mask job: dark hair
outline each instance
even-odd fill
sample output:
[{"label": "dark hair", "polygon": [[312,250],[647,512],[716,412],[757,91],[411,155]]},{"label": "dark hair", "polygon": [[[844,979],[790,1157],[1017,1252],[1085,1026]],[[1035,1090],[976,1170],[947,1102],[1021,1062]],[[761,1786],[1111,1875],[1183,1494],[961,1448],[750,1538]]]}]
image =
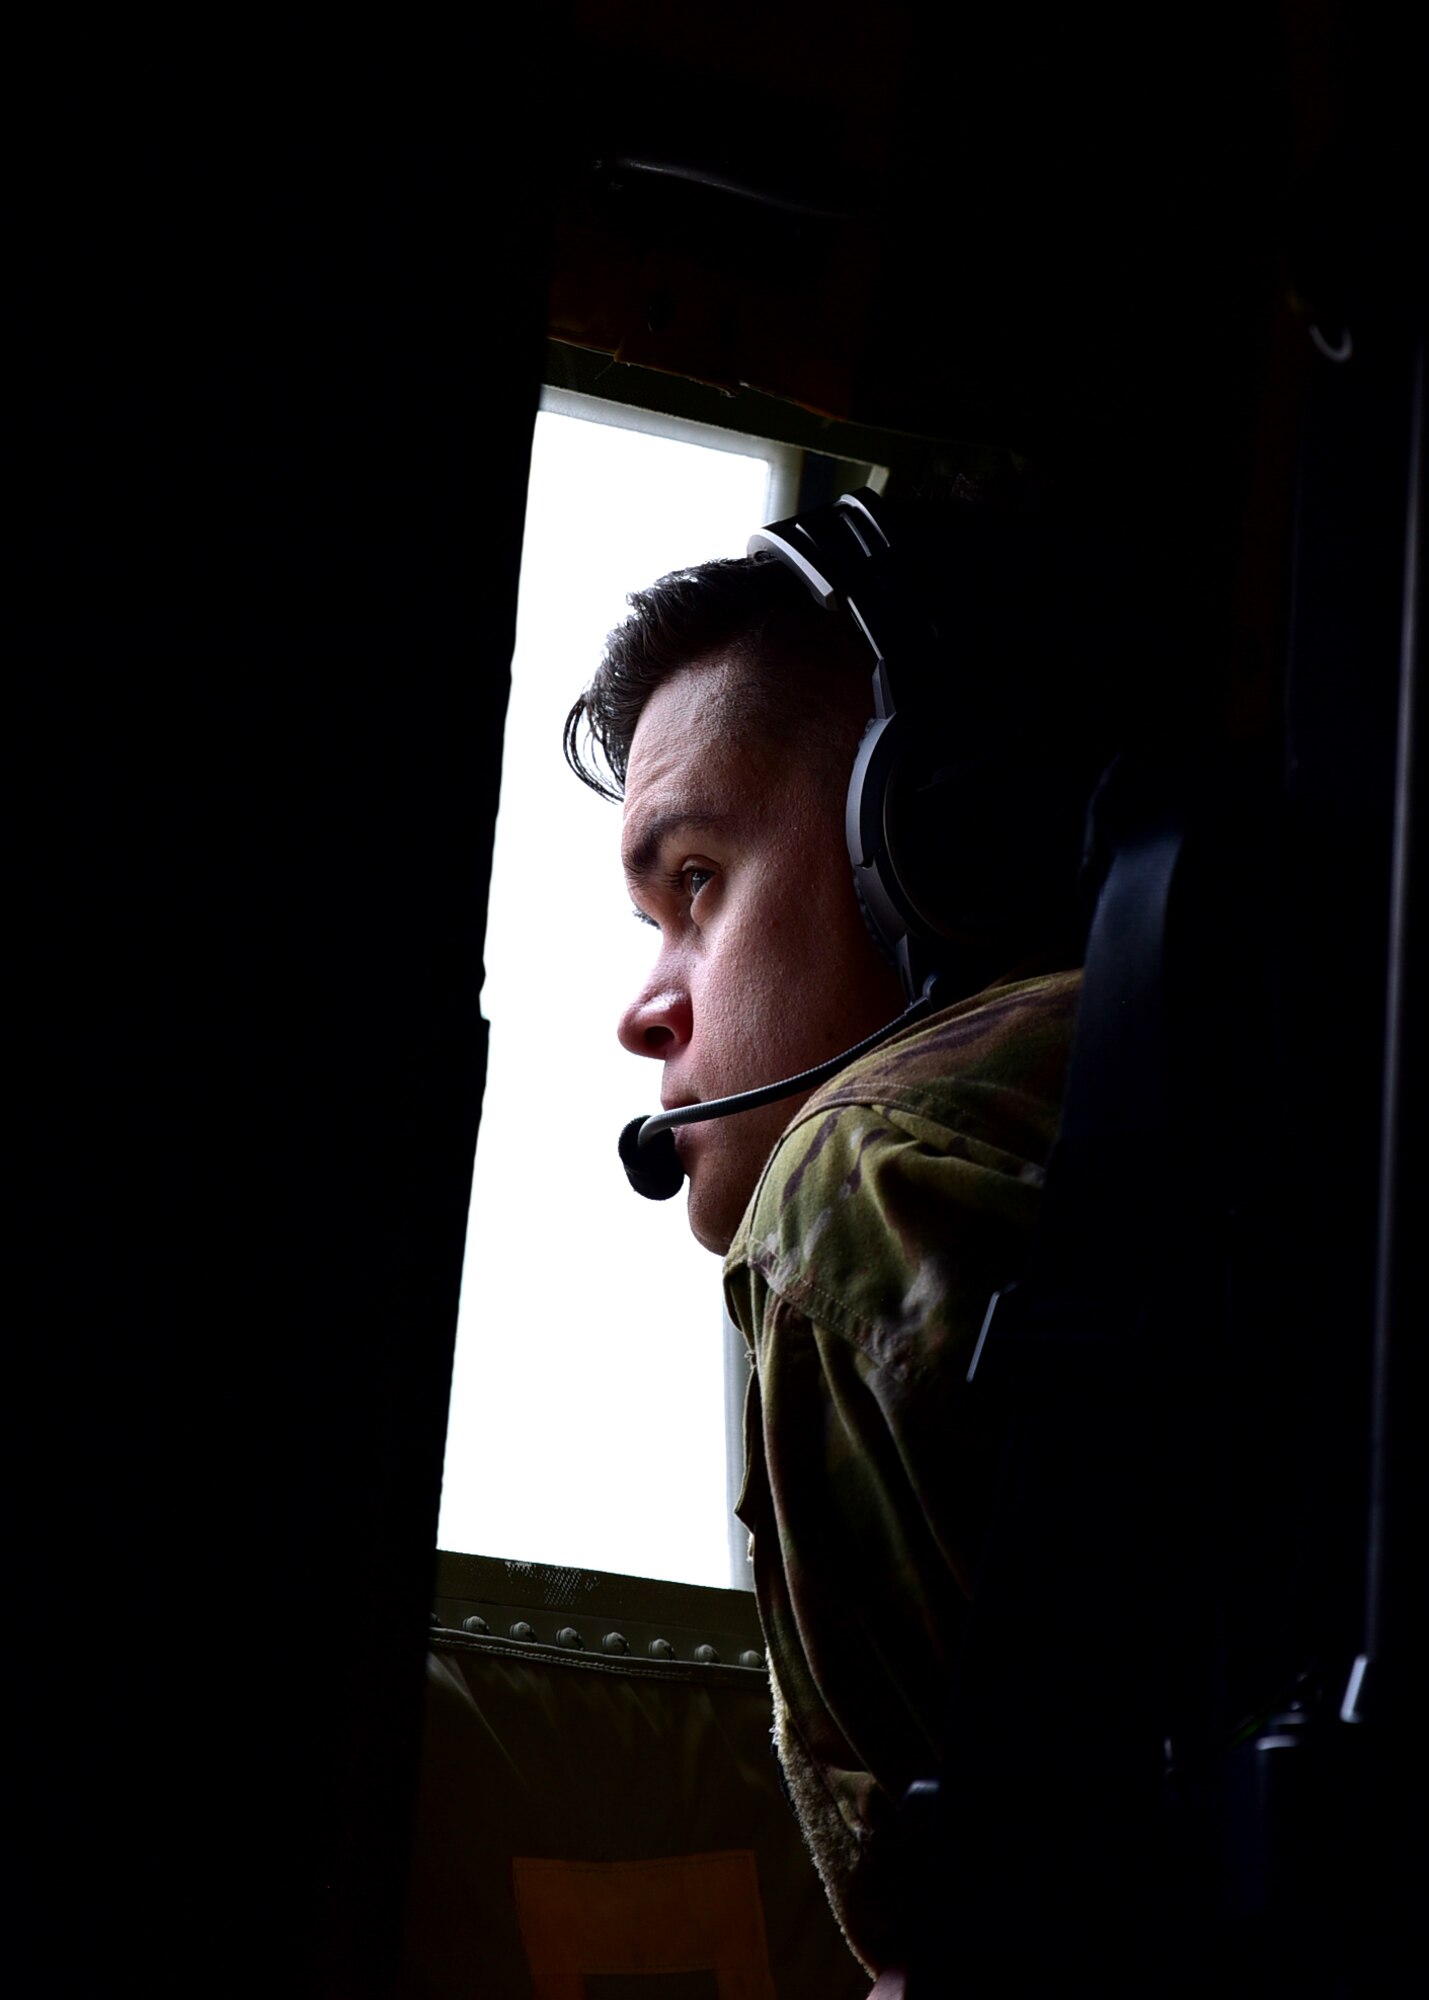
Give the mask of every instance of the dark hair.
[{"label": "dark hair", "polygon": [[[885,514],[894,530],[897,588],[928,622],[927,650],[900,659],[900,707],[916,718],[895,815],[899,849],[915,857],[926,907],[947,917],[951,935],[986,936],[985,977],[1044,949],[1068,963],[1078,954],[1082,918],[1077,891],[1086,805],[1100,773],[1125,739],[1125,570],[1104,560],[1097,522],[1051,522],[1041,510],[1008,509],[962,493],[948,500],[905,502]],[[674,573],[630,597],[631,616],[608,637],[605,658],[565,720],[564,751],[575,774],[605,798],[622,798],[635,731],[648,701],[673,675],[717,659],[736,668],[715,697],[730,704],[729,724],[818,759],[837,781],[847,781],[871,706],[871,650],[844,611],[822,609],[794,571],[773,557],[717,561]]]},{"label": "dark hair", "polygon": [[779,560],[760,556],[718,560],[669,574],[628,598],[632,614],[609,635],[601,665],[565,719],[564,754],[575,775],[606,799],[622,798],[631,746],[643,710],[656,690],[681,670],[718,658],[736,666],[741,713],[748,725],[769,733],[780,727],[816,753],[828,749],[850,766],[859,731],[870,710],[870,658],[863,644],[840,613],[822,610],[799,579]]}]

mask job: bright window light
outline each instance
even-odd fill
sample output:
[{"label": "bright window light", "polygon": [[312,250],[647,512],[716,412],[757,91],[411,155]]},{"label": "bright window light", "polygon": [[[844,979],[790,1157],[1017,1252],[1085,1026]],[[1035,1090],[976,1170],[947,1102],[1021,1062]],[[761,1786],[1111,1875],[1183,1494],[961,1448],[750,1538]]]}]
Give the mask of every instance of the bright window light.
[{"label": "bright window light", "polygon": [[606,632],[624,617],[626,593],[677,567],[743,551],[750,531],[771,514],[770,457],[751,441],[743,452],[612,427],[544,409],[537,419],[490,900],[482,1010],[491,1027],[490,1062],[473,1183],[439,1531],[442,1548],[718,1585],[730,1581],[719,1261],[690,1239],[683,1199],[655,1205],[632,1194],[616,1157],[618,1130],[635,1112],[659,1108],[659,1068],[618,1048],[614,1023],[651,962],[652,932],[634,922],[618,863],[619,808],[598,799],[567,771],[560,748],[563,717],[599,660]]}]

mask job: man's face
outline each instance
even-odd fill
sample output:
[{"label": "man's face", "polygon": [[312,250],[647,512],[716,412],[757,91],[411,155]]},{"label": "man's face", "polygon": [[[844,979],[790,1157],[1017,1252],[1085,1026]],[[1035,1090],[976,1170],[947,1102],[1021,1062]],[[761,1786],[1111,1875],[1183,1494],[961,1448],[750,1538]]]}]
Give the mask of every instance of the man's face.
[{"label": "man's face", "polygon": [[[832,770],[787,740],[770,743],[740,728],[736,667],[717,658],[683,669],[652,696],[641,716],[628,762],[622,853],[632,901],[661,934],[656,962],[617,1030],[626,1049],[663,1062],[663,1108],[712,1099],[794,1074],[841,1051],[895,1016],[903,1002],[898,977],[876,953],[856,904],[843,833],[843,783]],[[673,1134],[689,1179],[689,1220],[695,1237],[710,1250],[725,1252],[775,1141],[803,1100],[793,1097],[755,1111],[678,1129]]]}]

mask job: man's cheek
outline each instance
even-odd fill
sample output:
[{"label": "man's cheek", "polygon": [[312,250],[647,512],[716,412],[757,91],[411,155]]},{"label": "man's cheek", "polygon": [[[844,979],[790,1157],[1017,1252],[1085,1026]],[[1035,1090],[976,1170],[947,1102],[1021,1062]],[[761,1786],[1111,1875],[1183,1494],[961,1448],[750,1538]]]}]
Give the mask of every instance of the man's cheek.
[{"label": "man's cheek", "polygon": [[[746,1061],[751,1044],[757,1040],[761,1008],[758,994],[749,992],[741,981],[724,980],[712,986],[706,996],[701,1038],[703,1059],[722,1074],[738,1072]],[[736,1089],[741,1086],[735,1082],[729,1088]]]}]

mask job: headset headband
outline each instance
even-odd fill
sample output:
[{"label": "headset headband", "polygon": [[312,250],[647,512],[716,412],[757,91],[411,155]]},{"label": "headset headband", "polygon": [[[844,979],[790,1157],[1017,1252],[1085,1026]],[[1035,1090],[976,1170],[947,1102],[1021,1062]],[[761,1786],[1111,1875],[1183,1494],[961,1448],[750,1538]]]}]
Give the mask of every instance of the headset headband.
[{"label": "headset headband", "polygon": [[873,717],[859,746],[846,797],[845,832],[859,901],[878,944],[899,968],[910,1001],[926,991],[952,948],[974,940],[934,920],[909,888],[907,867],[900,867],[892,846],[889,803],[895,781],[906,755],[909,694],[936,648],[936,629],[920,608],[919,594],[900,575],[899,558],[877,495],[866,487],[814,512],[765,526],[749,538],[748,553],[769,552],[795,571],[823,609],[846,609],[873,654]]}]

